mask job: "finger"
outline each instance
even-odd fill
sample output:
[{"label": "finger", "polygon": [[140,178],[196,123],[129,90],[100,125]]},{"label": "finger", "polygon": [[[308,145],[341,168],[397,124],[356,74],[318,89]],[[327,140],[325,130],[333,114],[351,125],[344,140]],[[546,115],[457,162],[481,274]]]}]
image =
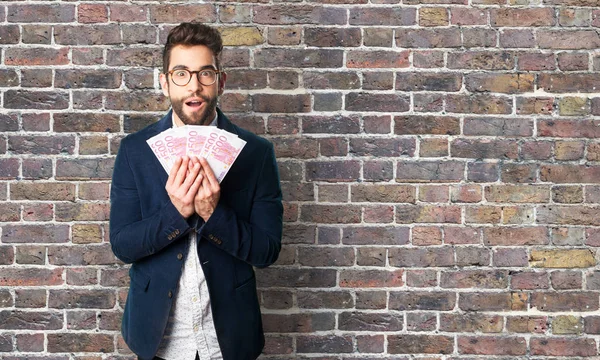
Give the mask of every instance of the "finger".
[{"label": "finger", "polygon": [[166,187],[171,187],[174,181],[179,168],[181,164],[182,160],[180,157],[178,157],[172,167],[169,173],[169,176],[166,185]]},{"label": "finger", "polygon": [[186,176],[185,177],[189,160],[187,156],[184,156],[181,162],[175,179],[174,184],[179,187],[183,182]]},{"label": "finger", "polygon": [[191,185],[186,196],[187,196],[190,201],[198,196],[200,187],[203,180],[203,176],[202,174],[198,174],[194,181]]},{"label": "finger", "polygon": [[188,173],[188,175],[185,179],[185,180],[181,186],[182,190],[186,193],[188,192],[190,187],[196,179],[200,170],[200,165],[196,163]]},{"label": "finger", "polygon": [[202,165],[205,175],[209,182],[210,188],[215,191],[218,191],[220,188],[218,181],[215,176],[213,172],[206,159],[202,157],[201,156],[200,161]]}]

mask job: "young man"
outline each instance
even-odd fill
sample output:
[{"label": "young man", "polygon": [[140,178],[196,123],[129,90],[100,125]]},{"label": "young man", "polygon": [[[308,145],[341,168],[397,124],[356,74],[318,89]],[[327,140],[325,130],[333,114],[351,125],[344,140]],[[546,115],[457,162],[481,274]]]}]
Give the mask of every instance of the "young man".
[{"label": "young man", "polygon": [[[253,266],[266,267],[277,259],[281,247],[282,217],[281,191],[273,147],[269,142],[231,123],[216,106],[218,97],[222,94],[226,79],[219,62],[222,46],[220,34],[213,28],[198,23],[183,23],[170,32],[163,53],[163,73],[159,76],[163,92],[171,100],[172,108],[161,120],[122,140],[115,163],[111,189],[110,240],[113,251],[120,260],[130,264],[130,287],[122,323],[122,333],[127,344],[141,359],[194,360],[224,360],[256,359],[265,345]],[[247,143],[220,185],[205,159],[183,157],[177,160],[170,173],[166,174],[146,141],[165,130],[185,124],[215,126],[237,135]]]}]

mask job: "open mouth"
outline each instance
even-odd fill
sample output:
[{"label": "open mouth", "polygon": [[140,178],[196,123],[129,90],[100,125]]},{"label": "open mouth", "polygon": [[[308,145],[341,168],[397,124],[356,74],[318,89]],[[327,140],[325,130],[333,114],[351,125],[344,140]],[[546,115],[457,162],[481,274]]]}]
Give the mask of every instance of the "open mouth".
[{"label": "open mouth", "polygon": [[189,100],[191,101],[186,101],[185,104],[193,110],[197,110],[198,109],[202,106],[203,102],[204,101],[198,100]]}]

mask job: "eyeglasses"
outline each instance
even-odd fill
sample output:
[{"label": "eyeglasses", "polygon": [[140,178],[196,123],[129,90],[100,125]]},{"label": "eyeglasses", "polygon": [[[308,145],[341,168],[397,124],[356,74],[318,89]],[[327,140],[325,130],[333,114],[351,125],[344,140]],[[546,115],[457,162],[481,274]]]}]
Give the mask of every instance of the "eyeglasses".
[{"label": "eyeglasses", "polygon": [[201,84],[205,86],[209,86],[215,83],[217,79],[217,75],[220,71],[212,69],[204,69],[196,71],[191,71],[184,69],[175,69],[168,72],[174,84],[178,86],[186,86],[191,80],[193,74],[196,74],[198,80]]}]

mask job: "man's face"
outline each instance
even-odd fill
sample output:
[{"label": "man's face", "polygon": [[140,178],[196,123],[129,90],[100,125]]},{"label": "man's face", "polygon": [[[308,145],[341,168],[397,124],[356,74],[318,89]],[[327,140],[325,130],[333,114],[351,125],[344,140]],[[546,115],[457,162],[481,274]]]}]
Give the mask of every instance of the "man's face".
[{"label": "man's face", "polygon": [[[163,94],[169,98],[171,102],[174,114],[175,123],[179,126],[186,124],[193,125],[207,125],[211,123],[216,115],[216,108],[218,96],[222,94],[226,78],[224,73],[218,75],[217,81],[214,84],[206,86],[200,83],[196,74],[192,74],[191,79],[187,85],[183,86],[179,86],[173,83],[171,75],[164,74],[160,74],[160,80]],[[209,68],[217,70],[215,58],[211,50],[204,45],[186,46],[178,45],[172,48],[170,55],[169,71],[176,69],[184,69],[190,71],[196,71]]]}]

